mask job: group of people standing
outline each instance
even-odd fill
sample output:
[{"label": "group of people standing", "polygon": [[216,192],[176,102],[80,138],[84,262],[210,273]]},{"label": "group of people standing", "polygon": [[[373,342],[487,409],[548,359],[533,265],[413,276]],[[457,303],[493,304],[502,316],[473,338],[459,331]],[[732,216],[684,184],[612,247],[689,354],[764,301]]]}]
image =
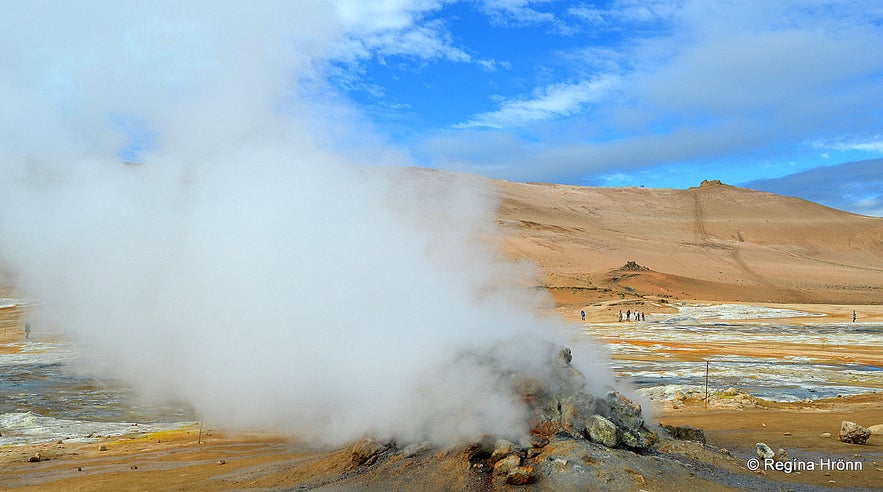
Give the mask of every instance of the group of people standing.
[{"label": "group of people standing", "polygon": [[620,309],[619,314],[619,322],[626,321],[645,321],[645,312],[640,312],[636,310],[633,313],[631,310],[627,310],[624,315]]},{"label": "group of people standing", "polygon": [[[645,312],[640,312],[636,310],[634,312],[629,309],[624,314],[620,309],[619,314],[619,321],[645,321]],[[584,309],[580,311],[581,320],[584,321],[586,320],[586,313]]]}]

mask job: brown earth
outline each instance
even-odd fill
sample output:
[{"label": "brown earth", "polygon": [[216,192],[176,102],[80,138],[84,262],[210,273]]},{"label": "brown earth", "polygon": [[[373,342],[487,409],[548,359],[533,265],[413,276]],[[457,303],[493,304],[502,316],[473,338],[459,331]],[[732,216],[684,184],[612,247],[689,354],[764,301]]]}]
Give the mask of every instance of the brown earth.
[{"label": "brown earth", "polygon": [[[883,321],[883,219],[850,214],[805,201],[710,182],[688,190],[632,188],[585,188],[559,185],[494,182],[501,198],[497,219],[503,230],[501,248],[509,257],[530,259],[540,267],[536,286],[548,289],[560,315],[576,322],[583,308],[591,321],[612,322],[618,310],[633,306],[654,313],[674,312],[673,301],[742,302],[826,313],[829,321],[848,321],[856,310],[860,321]],[[353,468],[351,450],[317,451],[299,442],[266,435],[207,432],[198,437],[197,428],[173,432],[106,439],[106,451],[99,451],[99,443],[0,447],[0,489],[43,490],[225,490],[229,489],[412,490],[508,490],[509,486],[476,482],[460,452],[434,451],[410,460],[397,455],[363,469]],[[665,440],[660,447],[660,456],[682,461],[682,467],[659,464],[655,475],[650,464],[664,460],[645,456],[613,474],[587,454],[585,463],[598,479],[598,490],[641,490],[704,490],[777,489],[776,482],[788,482],[783,491],[806,486],[877,489],[883,487],[883,441],[876,435],[865,445],[851,445],[820,436],[824,431],[836,435],[841,420],[853,420],[864,425],[883,423],[883,395],[876,394],[796,404],[761,403],[734,407],[717,398],[709,408],[697,401],[662,406],[660,422],[704,428],[710,445]],[[757,441],[786,449],[792,459],[863,459],[863,471],[785,473],[778,471],[751,473],[744,466]],[[22,336],[19,310],[0,309],[0,343],[18,342]],[[880,347],[862,347],[848,353],[833,351],[821,357],[860,356],[866,363],[881,364]],[[785,352],[795,348],[786,345],[745,348],[752,351]],[[27,460],[38,451],[49,460],[32,463]],[[621,269],[629,260],[648,269]],[[761,482],[733,482],[733,476],[747,477]],[[703,348],[732,352],[737,346]]]},{"label": "brown earth", "polygon": [[[604,299],[656,296],[666,299],[699,299],[709,301],[739,301],[785,303],[818,303],[852,305],[881,304],[883,294],[883,220],[839,211],[803,200],[708,182],[687,190],[636,188],[593,188],[559,185],[498,182],[501,198],[497,220],[511,234],[503,241],[503,250],[513,257],[530,259],[541,267],[542,285],[548,288],[559,304],[591,304]],[[619,269],[631,260],[650,271],[625,271]]]}]

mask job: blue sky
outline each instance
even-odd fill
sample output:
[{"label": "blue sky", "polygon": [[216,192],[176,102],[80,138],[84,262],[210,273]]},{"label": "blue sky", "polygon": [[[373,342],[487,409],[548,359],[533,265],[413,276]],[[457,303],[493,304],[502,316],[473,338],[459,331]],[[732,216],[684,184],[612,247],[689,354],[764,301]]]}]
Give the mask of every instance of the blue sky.
[{"label": "blue sky", "polygon": [[[883,155],[883,5],[877,2],[761,2],[617,1],[605,2],[500,0],[483,2],[426,2],[400,36],[418,31],[436,42],[431,52],[377,53],[346,66],[359,77],[337,84],[397,144],[409,149],[421,165],[457,169],[508,179],[608,186],[690,187],[707,178],[737,185]],[[883,207],[880,180],[865,191],[860,204],[826,199],[832,205],[879,215]],[[814,199],[813,189],[804,189],[803,196]]]},{"label": "blue sky", "polygon": [[[32,120],[33,130],[64,126],[64,141],[102,142],[127,159],[148,160],[151,151],[169,143],[178,126],[198,124],[206,137],[231,138],[227,123],[241,130],[264,125],[262,114],[244,108],[262,103],[250,93],[272,93],[277,113],[318,115],[307,124],[337,147],[383,147],[376,162],[442,168],[519,181],[541,181],[597,186],[690,187],[707,178],[736,185],[760,184],[836,207],[871,215],[883,215],[883,169],[879,169],[883,144],[883,4],[875,0],[727,1],[651,0],[574,1],[554,0],[325,0],[238,2],[88,2],[75,8],[62,1],[0,2],[4,6],[0,51],[7,69],[0,73],[0,96],[9,114],[6,147],[24,148],[34,135],[22,121]],[[832,196],[826,179],[807,179],[806,171],[830,169],[850,192]],[[784,186],[791,175],[799,175],[802,187]]]}]

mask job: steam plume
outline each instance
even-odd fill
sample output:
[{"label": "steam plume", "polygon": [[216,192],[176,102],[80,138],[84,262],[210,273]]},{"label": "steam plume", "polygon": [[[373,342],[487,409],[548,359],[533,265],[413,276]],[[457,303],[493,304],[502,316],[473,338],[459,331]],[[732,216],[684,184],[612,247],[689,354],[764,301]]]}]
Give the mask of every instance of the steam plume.
[{"label": "steam plume", "polygon": [[[135,8],[112,5],[99,14],[84,16],[63,2],[50,6],[12,7],[0,43],[11,70],[0,75],[0,98],[10,111],[2,124],[0,199],[0,256],[21,288],[40,300],[46,321],[63,329],[148,395],[184,399],[208,420],[224,425],[300,432],[328,443],[339,443],[369,432],[411,440],[453,441],[488,431],[512,436],[524,431],[525,417],[505,383],[505,371],[518,370],[541,378],[549,345],[533,343],[535,335],[550,336],[558,322],[534,316],[538,297],[518,287],[525,271],[499,257],[488,238],[494,237],[492,192],[477,181],[390,169],[365,173],[356,165],[408,162],[368,132],[353,132],[360,119],[323,84],[321,68],[346,32],[322,2],[266,3],[258,10],[213,7],[211,14],[156,2]],[[136,152],[140,164],[121,164],[120,152]]]}]

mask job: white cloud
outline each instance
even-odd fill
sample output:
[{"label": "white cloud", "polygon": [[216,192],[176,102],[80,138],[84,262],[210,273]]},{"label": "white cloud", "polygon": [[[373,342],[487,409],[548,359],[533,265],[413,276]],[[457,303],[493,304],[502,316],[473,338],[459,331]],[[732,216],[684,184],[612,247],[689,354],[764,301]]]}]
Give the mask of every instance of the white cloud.
[{"label": "white cloud", "polygon": [[466,121],[455,126],[457,128],[468,128],[485,127],[502,129],[516,127],[534,122],[551,120],[574,115],[583,112],[586,106],[601,101],[616,86],[617,78],[613,76],[605,76],[570,84],[553,84],[536,90],[532,97],[503,101],[498,110],[479,114]]},{"label": "white cloud", "polygon": [[547,23],[555,23],[557,20],[553,13],[543,12],[535,9],[530,5],[548,3],[548,0],[484,0],[479,3],[479,8],[490,17],[493,22],[506,25],[523,25]]},{"label": "white cloud", "polygon": [[811,143],[812,148],[824,150],[845,151],[859,151],[879,154],[883,154],[883,138],[879,135],[865,137],[846,137],[836,140],[822,140]]}]

